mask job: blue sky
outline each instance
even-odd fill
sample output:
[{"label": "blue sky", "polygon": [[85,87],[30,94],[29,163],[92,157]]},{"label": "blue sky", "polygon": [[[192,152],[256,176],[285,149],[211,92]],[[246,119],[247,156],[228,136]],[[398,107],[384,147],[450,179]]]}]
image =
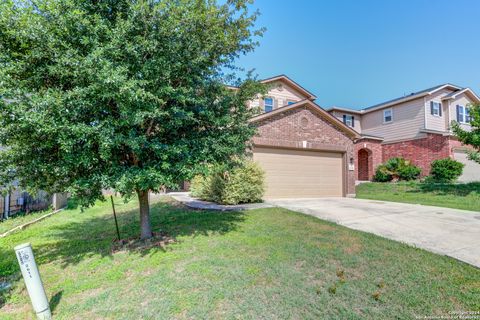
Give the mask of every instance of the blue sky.
[{"label": "blue sky", "polygon": [[255,52],[239,59],[238,65],[248,70],[253,69],[262,78],[284,73],[318,96],[317,102],[324,108],[334,105],[353,108],[361,108],[440,84],[448,82],[462,86],[468,86],[480,94],[480,22],[480,1],[476,0],[292,0],[257,0],[254,6],[262,13],[257,25],[268,28]]}]

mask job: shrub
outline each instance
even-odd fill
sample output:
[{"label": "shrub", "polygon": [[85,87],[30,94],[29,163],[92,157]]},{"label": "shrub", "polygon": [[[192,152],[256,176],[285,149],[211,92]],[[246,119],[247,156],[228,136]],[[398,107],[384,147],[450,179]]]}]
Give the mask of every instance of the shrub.
[{"label": "shrub", "polygon": [[191,180],[190,189],[191,196],[202,199],[207,198],[209,194],[209,190],[208,189],[210,185],[210,181],[211,177],[209,176],[201,175],[197,175]]},{"label": "shrub", "polygon": [[431,164],[431,169],[430,173],[432,181],[437,182],[452,182],[458,179],[463,172],[464,164],[457,161],[449,158],[434,160]]},{"label": "shrub", "polygon": [[224,187],[221,202],[228,204],[261,202],[265,189],[264,182],[264,172],[258,164],[252,161],[247,161],[241,167],[235,168],[227,178]]},{"label": "shrub", "polygon": [[422,170],[418,167],[414,165],[410,164],[399,168],[398,173],[400,180],[408,181],[417,179],[420,175]]},{"label": "shrub", "polygon": [[373,180],[377,182],[388,182],[392,180],[392,177],[388,170],[384,164],[382,164],[377,167]]},{"label": "shrub", "polygon": [[414,165],[409,161],[403,158],[399,157],[389,159],[385,164],[383,164],[377,167],[375,175],[374,180],[378,182],[383,182],[403,180],[408,181],[418,178],[421,172],[421,169]]},{"label": "shrub", "polygon": [[192,196],[205,200],[219,203],[233,205],[232,204],[261,202],[264,192],[264,173],[258,164],[249,160],[242,162],[237,166],[230,170],[223,170],[219,168],[214,169],[210,174],[203,176],[196,176],[191,182],[191,192]]}]

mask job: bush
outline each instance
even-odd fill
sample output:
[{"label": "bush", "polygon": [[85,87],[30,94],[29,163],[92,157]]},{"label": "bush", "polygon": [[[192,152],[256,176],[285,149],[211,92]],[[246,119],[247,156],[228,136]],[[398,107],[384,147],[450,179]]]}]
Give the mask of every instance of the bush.
[{"label": "bush", "polygon": [[198,175],[191,180],[190,189],[191,196],[202,199],[207,198],[210,193],[210,189],[209,191],[208,189],[211,184],[210,181],[212,176]]},{"label": "bush", "polygon": [[221,202],[228,204],[261,202],[265,189],[264,182],[264,173],[258,164],[252,161],[244,162],[244,165],[233,170],[231,174],[226,180],[223,191]]},{"label": "bush", "polygon": [[211,173],[205,176],[196,176],[191,182],[191,192],[192,196],[205,200],[219,203],[233,205],[232,204],[261,202],[265,190],[264,183],[264,172],[257,163],[247,160],[230,170],[226,171],[219,168],[213,169]]},{"label": "bush", "polygon": [[373,180],[377,182],[388,182],[392,180],[392,177],[388,170],[384,164],[382,164],[377,167]]},{"label": "bush", "polygon": [[399,157],[389,159],[385,164],[383,164],[377,167],[376,172],[374,178],[375,181],[380,182],[398,181],[401,180],[408,181],[413,180],[418,178],[421,172],[421,169],[414,165],[409,161],[403,158]]},{"label": "bush", "polygon": [[464,164],[457,161],[449,158],[444,158],[446,159],[434,160],[431,164],[431,169],[430,173],[431,177],[429,180],[436,182],[452,182],[458,179],[461,175],[463,171]]},{"label": "bush", "polygon": [[414,165],[411,164],[400,168],[398,172],[400,180],[409,181],[417,179],[420,175],[422,170],[418,167]]}]

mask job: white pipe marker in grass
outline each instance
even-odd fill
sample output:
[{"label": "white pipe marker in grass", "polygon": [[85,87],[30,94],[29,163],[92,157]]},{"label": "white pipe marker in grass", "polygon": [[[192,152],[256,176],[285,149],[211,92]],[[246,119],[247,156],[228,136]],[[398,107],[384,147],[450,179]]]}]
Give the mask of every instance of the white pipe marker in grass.
[{"label": "white pipe marker in grass", "polygon": [[15,247],[14,249],[17,257],[26,286],[29,295],[32,303],[33,308],[39,320],[51,320],[51,313],[48,300],[42,282],[34,257],[31,245],[29,242]]}]

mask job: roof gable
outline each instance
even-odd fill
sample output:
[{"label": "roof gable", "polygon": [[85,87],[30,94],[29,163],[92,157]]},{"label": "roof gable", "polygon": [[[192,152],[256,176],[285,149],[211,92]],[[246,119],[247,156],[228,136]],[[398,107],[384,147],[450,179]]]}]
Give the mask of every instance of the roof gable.
[{"label": "roof gable", "polygon": [[[338,111],[355,113],[360,114],[364,114],[396,105],[402,103],[408,102],[414,100],[430,95],[434,94],[444,89],[454,90],[449,96],[465,90],[465,89],[455,85],[447,83],[416,92],[410,94],[402,97],[397,98],[384,102],[359,110],[350,110],[346,108],[334,107],[331,108],[327,111],[333,111],[338,110]],[[478,98],[469,88],[466,88],[474,95]]]},{"label": "roof gable", "polygon": [[448,100],[457,98],[459,95],[463,94],[468,95],[471,99],[477,103],[479,103],[480,101],[480,99],[472,89],[468,88],[464,88],[464,89],[456,91],[453,92],[446,96],[441,99],[444,100]]},{"label": "roof gable", "polygon": [[433,94],[443,89],[448,88],[452,89],[456,91],[461,90],[461,87],[456,86],[451,84],[444,84],[416,92],[414,92],[408,95],[394,99],[378,104],[372,106],[364,109],[363,110],[364,113],[379,109],[385,108],[391,106],[401,103],[407,102],[413,100],[429,95]]},{"label": "roof gable", "polygon": [[313,100],[317,98],[316,96],[291,79],[285,75],[280,75],[262,80],[260,82],[265,84],[272,83],[276,81],[279,81],[283,82],[297,91],[301,94],[307,99]]},{"label": "roof gable", "polygon": [[252,123],[258,122],[263,120],[274,116],[283,112],[292,110],[303,107],[307,107],[316,114],[331,124],[336,128],[344,133],[353,140],[360,138],[360,135],[354,130],[349,127],[316,104],[310,100],[306,99],[290,105],[275,109],[271,112],[263,113],[254,117],[248,121]]}]

